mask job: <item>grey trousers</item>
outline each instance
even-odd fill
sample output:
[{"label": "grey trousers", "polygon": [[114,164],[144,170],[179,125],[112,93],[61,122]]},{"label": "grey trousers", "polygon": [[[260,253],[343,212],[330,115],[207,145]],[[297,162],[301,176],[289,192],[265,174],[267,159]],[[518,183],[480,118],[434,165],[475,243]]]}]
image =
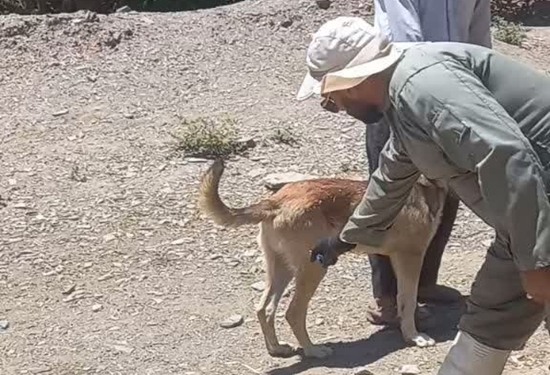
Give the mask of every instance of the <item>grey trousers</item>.
[{"label": "grey trousers", "polygon": [[503,350],[521,350],[527,341],[541,324],[546,317],[544,306],[527,299],[520,277],[519,270],[515,264],[511,252],[502,237],[497,234],[496,239],[489,249],[484,262],[476,277],[471,289],[471,295],[467,303],[467,311],[461,318],[459,325],[460,330],[465,331],[478,341],[493,348]]}]

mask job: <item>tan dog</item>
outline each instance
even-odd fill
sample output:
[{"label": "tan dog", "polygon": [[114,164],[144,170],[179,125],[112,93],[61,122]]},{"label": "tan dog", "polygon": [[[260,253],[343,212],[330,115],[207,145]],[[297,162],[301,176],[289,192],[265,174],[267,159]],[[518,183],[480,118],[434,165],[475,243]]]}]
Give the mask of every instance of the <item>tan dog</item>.
[{"label": "tan dog", "polygon": [[[221,200],[218,193],[219,182],[224,169],[223,161],[216,161],[203,176],[201,181],[199,203],[201,210],[221,226],[234,227],[249,224],[260,224],[258,242],[264,253],[266,264],[266,289],[256,310],[269,354],[273,356],[289,356],[295,354],[295,349],[278,341],[274,326],[277,306],[284,291],[292,278],[296,278],[295,292],[286,313],[286,318],[306,356],[321,358],[331,354],[331,348],[312,344],[306,329],[306,315],[309,302],[327,271],[320,264],[310,262],[310,251],[318,239],[338,234],[361,199],[366,188],[367,182],[339,179],[320,179],[300,181],[287,184],[270,197],[248,207],[236,209],[227,207]],[[417,304],[417,290],[424,254],[438,226],[447,190],[421,177],[414,187],[404,207],[389,231],[386,242],[380,249],[359,245],[352,252],[382,254],[390,257],[398,282],[398,293],[397,300],[401,331],[406,341],[421,347],[435,345],[434,340],[416,330],[415,311]]]}]

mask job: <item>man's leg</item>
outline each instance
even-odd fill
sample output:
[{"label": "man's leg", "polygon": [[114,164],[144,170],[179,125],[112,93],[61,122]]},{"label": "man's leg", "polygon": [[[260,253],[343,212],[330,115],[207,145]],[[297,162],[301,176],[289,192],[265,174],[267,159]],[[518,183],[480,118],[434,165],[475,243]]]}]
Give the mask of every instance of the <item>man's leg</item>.
[{"label": "man's leg", "polygon": [[449,28],[449,40],[455,42],[470,43],[483,46],[490,48],[492,44],[491,42],[490,23],[490,0],[453,0],[449,2],[448,16]]},{"label": "man's leg", "polygon": [[502,237],[498,236],[489,250],[484,263],[477,275],[472,287],[470,298],[467,305],[467,312],[462,316],[459,326],[460,330],[437,375],[501,375],[510,351],[522,349],[526,342],[540,325],[544,318],[544,307],[528,299],[522,285],[519,272],[513,260],[511,253]]},{"label": "man's leg", "polygon": [[477,0],[470,24],[470,34],[469,43],[483,46],[488,48],[492,48],[492,41],[490,28],[491,24],[491,19],[490,0]]}]

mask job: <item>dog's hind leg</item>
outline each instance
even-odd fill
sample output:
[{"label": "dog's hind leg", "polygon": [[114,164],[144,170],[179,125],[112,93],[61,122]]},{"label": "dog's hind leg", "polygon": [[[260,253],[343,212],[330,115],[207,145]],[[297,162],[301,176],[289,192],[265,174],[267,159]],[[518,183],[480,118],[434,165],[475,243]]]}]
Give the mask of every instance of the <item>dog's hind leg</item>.
[{"label": "dog's hind leg", "polygon": [[269,244],[261,238],[261,233],[259,241],[264,250],[266,265],[266,285],[261,299],[257,307],[257,315],[262,331],[264,337],[267,350],[270,355],[276,357],[288,357],[295,354],[295,349],[289,345],[278,341],[275,329],[275,322],[277,306],[285,290],[294,275],[284,262],[279,255],[267,248]]},{"label": "dog's hind leg", "polygon": [[424,252],[422,252],[406,249],[400,249],[391,255],[390,258],[396,275],[398,287],[397,301],[398,315],[400,319],[400,326],[403,337],[406,341],[419,347],[435,346],[435,341],[430,337],[417,331],[415,320],[415,313],[417,305],[418,286],[423,260]]},{"label": "dog's hind leg", "polygon": [[306,321],[307,311],[309,303],[317,288],[327,271],[318,264],[306,262],[298,271],[296,275],[296,289],[292,300],[290,303],[286,313],[286,318],[303,350],[305,357],[324,358],[332,354],[332,349],[319,345],[314,345],[311,341],[307,332]]}]

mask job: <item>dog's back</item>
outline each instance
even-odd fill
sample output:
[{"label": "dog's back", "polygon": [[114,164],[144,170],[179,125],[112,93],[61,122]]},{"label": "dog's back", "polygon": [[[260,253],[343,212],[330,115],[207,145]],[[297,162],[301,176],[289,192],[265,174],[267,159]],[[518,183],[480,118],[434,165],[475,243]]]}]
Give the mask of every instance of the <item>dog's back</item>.
[{"label": "dog's back", "polygon": [[[237,226],[262,223],[262,231],[267,231],[279,238],[289,237],[295,242],[300,242],[306,255],[318,238],[339,233],[361,200],[367,186],[367,182],[342,179],[314,179],[288,183],[272,195],[250,206],[242,208],[230,208],[220,199],[218,191],[220,181],[224,168],[223,162],[219,159],[208,169],[201,180],[199,203],[200,209],[218,224],[225,226]],[[383,248],[371,249],[360,249],[361,252],[376,252],[387,254],[405,245],[411,246],[411,241],[425,242],[430,240],[438,223],[446,191],[422,177],[414,186],[395,223],[390,230],[387,243]],[[285,247],[281,244],[277,248]]]}]

